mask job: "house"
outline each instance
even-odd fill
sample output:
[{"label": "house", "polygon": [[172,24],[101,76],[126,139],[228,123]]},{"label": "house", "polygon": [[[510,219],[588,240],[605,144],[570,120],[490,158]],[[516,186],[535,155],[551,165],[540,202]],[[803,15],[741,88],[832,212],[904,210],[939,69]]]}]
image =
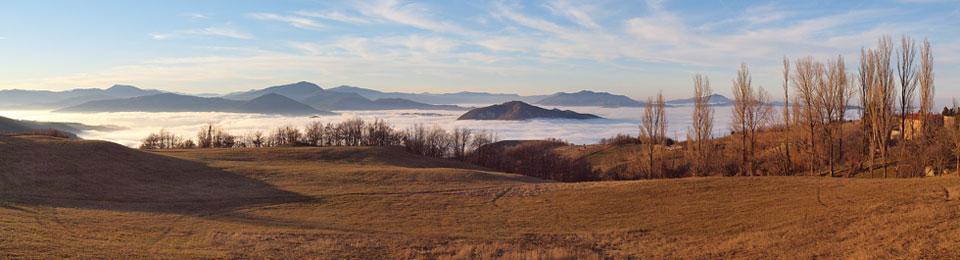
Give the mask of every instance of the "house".
[{"label": "house", "polygon": [[924,127],[923,123],[931,124],[934,126],[956,126],[956,118],[953,116],[944,116],[937,114],[927,114],[925,121],[923,116],[917,113],[906,115],[904,134],[905,139],[910,140],[920,135]]}]

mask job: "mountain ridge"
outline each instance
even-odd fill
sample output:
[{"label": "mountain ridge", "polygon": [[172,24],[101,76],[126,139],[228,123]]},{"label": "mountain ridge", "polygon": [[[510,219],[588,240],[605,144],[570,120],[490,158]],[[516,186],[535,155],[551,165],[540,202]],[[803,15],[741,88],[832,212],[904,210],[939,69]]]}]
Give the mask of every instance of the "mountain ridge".
[{"label": "mountain ridge", "polygon": [[558,92],[536,102],[534,103],[539,105],[560,106],[588,106],[611,107],[639,107],[643,105],[643,102],[637,101],[626,96],[613,94],[606,92],[596,92],[588,90],[580,90],[582,91],[572,93],[562,92]]},{"label": "mountain ridge", "polygon": [[79,88],[61,91],[37,90],[14,89],[0,90],[0,107],[19,108],[59,108],[77,105],[91,101],[133,97],[158,94],[168,92],[152,89],[143,89],[130,85],[117,84],[105,89],[95,88]]},{"label": "mountain ridge", "polygon": [[273,93],[269,94],[247,101],[233,100],[221,98],[208,98],[170,93],[164,93],[155,95],[135,97],[131,98],[93,101],[78,105],[59,109],[54,112],[226,112],[293,115],[334,114],[326,111],[321,111],[287,97]]},{"label": "mountain ridge", "polygon": [[518,120],[541,119],[601,119],[601,117],[595,115],[579,113],[571,110],[547,109],[528,104],[521,101],[511,101],[501,104],[472,109],[464,114],[457,118],[457,120]]}]

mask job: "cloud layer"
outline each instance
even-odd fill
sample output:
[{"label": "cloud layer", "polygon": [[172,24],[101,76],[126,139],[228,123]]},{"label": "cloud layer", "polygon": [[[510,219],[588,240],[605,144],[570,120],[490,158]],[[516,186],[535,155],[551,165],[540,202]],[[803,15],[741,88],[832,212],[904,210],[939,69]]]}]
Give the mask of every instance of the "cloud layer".
[{"label": "cloud layer", "polygon": [[[95,113],[89,114],[67,113],[55,113],[47,111],[0,111],[0,116],[28,120],[70,122],[79,122],[92,125],[112,125],[124,127],[124,130],[107,132],[91,131],[79,134],[83,138],[90,139],[107,140],[129,146],[137,146],[144,137],[150,133],[165,129],[179,135],[194,138],[197,132],[204,124],[211,123],[217,124],[232,134],[241,135],[258,131],[268,132],[277,127],[290,125],[300,128],[313,121],[336,122],[357,117],[369,120],[382,119],[400,129],[406,129],[418,124],[441,127],[448,130],[459,128],[467,128],[492,132],[501,140],[558,138],[579,144],[597,143],[601,138],[622,134],[636,135],[638,131],[639,117],[642,113],[639,108],[596,108],[578,107],[565,109],[576,109],[580,112],[593,113],[607,118],[595,120],[553,120],[497,121],[455,120],[462,113],[451,111],[429,111],[407,110],[377,111],[344,111],[339,115],[316,118],[227,113]],[[683,139],[686,130],[690,123],[690,107],[668,108],[669,137]],[[729,108],[716,108],[717,134],[728,132]],[[417,115],[417,113],[438,114],[440,115]]]}]

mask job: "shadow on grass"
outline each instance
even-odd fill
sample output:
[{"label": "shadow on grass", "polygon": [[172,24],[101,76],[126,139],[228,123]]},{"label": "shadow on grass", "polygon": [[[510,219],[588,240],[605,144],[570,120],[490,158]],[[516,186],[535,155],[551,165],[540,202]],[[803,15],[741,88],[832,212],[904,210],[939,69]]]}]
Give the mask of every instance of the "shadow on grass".
[{"label": "shadow on grass", "polygon": [[49,138],[0,136],[0,205],[70,208],[119,211],[129,211],[200,215],[216,212],[226,212],[234,209],[296,202],[320,202],[320,199],[280,189],[268,183],[242,175],[207,166],[203,163],[135,150],[111,143],[95,141],[83,141]]}]

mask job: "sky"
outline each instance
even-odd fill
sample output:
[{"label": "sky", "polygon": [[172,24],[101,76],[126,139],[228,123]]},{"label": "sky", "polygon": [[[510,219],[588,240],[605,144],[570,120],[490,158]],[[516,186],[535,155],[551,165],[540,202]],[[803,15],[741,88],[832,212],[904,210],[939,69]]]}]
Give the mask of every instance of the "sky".
[{"label": "sky", "polygon": [[749,64],[757,85],[777,94],[780,90],[782,58],[814,57],[825,61],[842,55],[850,71],[855,71],[860,47],[873,47],[880,36],[928,38],[934,48],[937,95],[960,97],[960,93],[960,0],[824,1],[679,1],[669,0],[623,1],[597,0],[504,1],[410,1],[388,0],[355,1],[149,0],[74,0],[52,1],[5,1],[0,9],[0,88],[60,90],[82,87],[107,87],[118,83],[185,93],[226,93],[306,80],[327,87],[348,85],[388,91],[421,92],[485,91],[502,93],[539,94],[586,89],[624,94],[640,100],[661,90],[669,98],[688,97],[692,92],[692,75],[700,73],[708,76],[716,93],[727,94],[740,62]]}]

